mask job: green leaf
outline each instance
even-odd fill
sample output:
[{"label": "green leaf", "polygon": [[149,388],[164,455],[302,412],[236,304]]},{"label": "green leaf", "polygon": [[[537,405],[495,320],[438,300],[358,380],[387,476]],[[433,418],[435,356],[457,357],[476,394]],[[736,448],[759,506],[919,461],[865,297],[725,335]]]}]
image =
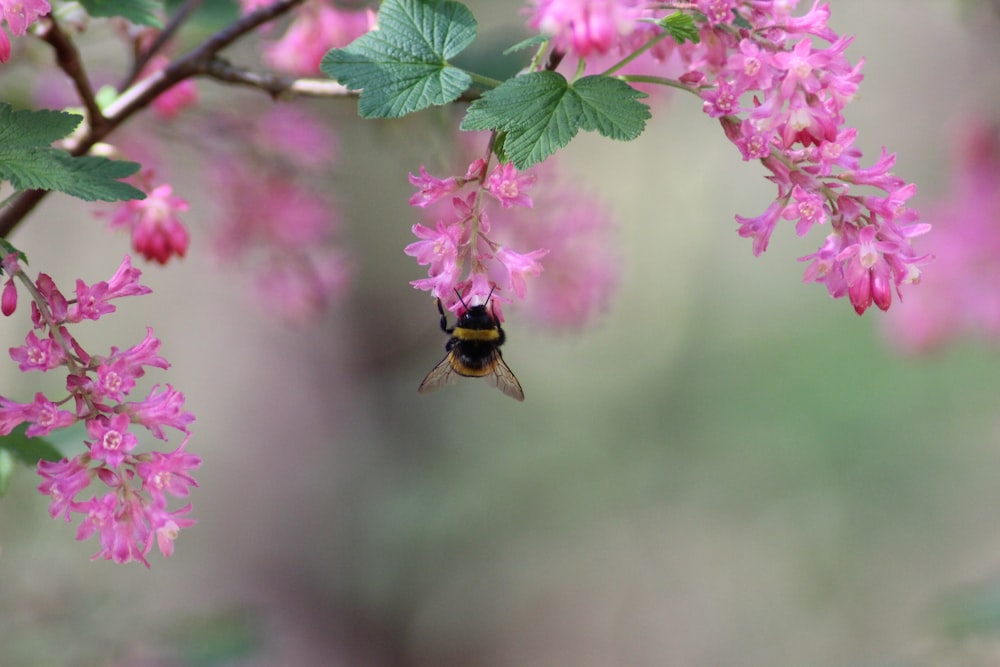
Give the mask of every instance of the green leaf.
[{"label": "green leaf", "polygon": [[326,54],[321,63],[321,71],[351,89],[360,90],[359,114],[367,118],[397,118],[433,105],[444,105],[457,99],[471,84],[471,77],[464,71],[450,65],[447,61],[465,49],[476,37],[477,24],[472,14],[464,5],[448,0],[384,0],[378,15],[378,28],[360,37],[343,49],[333,49]]},{"label": "green leaf", "polygon": [[4,496],[6,493],[13,475],[15,468],[13,456],[6,450],[0,448],[0,497]]},{"label": "green leaf", "polygon": [[645,128],[645,123],[651,116],[648,106],[636,100],[648,96],[633,88],[624,81],[605,76],[587,76],[573,83],[573,87],[581,100],[584,117],[581,128],[588,131],[598,131],[602,136],[621,141],[628,141],[637,138]]},{"label": "green leaf", "polygon": [[0,436],[0,450],[9,452],[17,460],[24,464],[32,467],[36,465],[39,460],[56,461],[63,459],[62,453],[48,440],[40,437],[26,437],[27,424],[21,424],[13,429],[11,433],[5,436]]},{"label": "green leaf", "polygon": [[155,28],[162,28],[163,24],[160,18],[163,8],[163,0],[78,0],[91,17],[121,17],[137,25],[149,26]]},{"label": "green leaf", "polygon": [[107,201],[119,201],[145,198],[145,194],[132,186],[119,180],[137,172],[141,165],[137,163],[125,161],[115,161],[95,156],[72,157],[64,153],[57,153],[58,160],[62,163],[70,179],[69,183],[63,183],[57,189],[67,194],[88,201],[102,200]]},{"label": "green leaf", "polygon": [[541,161],[568,143],[578,132],[582,115],[582,106],[579,97],[560,73],[543,71],[517,77],[486,93],[471,105],[461,125],[462,130],[478,130],[499,129],[507,132],[504,147],[506,154],[520,170]]},{"label": "green leaf", "polygon": [[550,35],[542,34],[538,34],[523,40],[503,51],[501,54],[505,56],[515,52],[546,43],[552,38]]},{"label": "green leaf", "polygon": [[64,151],[54,148],[50,144],[72,132],[83,118],[79,115],[49,110],[33,111],[14,111],[8,104],[0,103],[0,180],[7,180],[18,190],[36,189],[61,191],[88,201],[100,200],[113,201],[145,198],[144,194],[139,190],[118,180],[136,172],[140,166],[136,163],[110,160],[106,158],[93,156],[73,157]]},{"label": "green leaf", "polygon": [[662,27],[679,43],[683,43],[687,41],[694,43],[700,43],[700,34],[693,17],[688,14],[677,12],[666,16],[657,22]]},{"label": "green leaf", "polygon": [[605,76],[584,77],[571,85],[559,72],[542,71],[519,76],[486,93],[471,105],[461,125],[463,131],[497,130],[505,133],[503,148],[505,156],[519,169],[525,169],[543,160],[570,142],[580,129],[599,132],[605,136],[619,140],[632,140],[641,133],[649,116],[648,107],[636,100],[644,95],[624,82]]}]

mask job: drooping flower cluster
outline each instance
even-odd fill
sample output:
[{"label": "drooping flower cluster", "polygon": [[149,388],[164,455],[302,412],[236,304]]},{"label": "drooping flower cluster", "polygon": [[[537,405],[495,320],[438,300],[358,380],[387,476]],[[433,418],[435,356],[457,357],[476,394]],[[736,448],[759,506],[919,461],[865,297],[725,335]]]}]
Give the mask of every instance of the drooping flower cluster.
[{"label": "drooping flower cluster", "polygon": [[6,63],[10,57],[12,45],[6,31],[2,28],[2,23],[6,21],[7,27],[13,36],[22,36],[26,34],[28,27],[40,17],[49,14],[51,8],[48,0],[0,0],[0,63]]},{"label": "drooping flower cluster", "polygon": [[177,215],[190,209],[188,202],[182,198],[175,196],[171,185],[163,184],[153,187],[151,171],[139,175],[137,186],[148,194],[146,199],[122,201],[107,223],[111,229],[123,228],[130,230],[133,249],[148,260],[164,265],[172,256],[185,257],[189,244],[189,232]]},{"label": "drooping flower cluster", "polygon": [[645,63],[659,60],[663,66],[647,75],[670,78],[672,84],[700,95],[705,113],[718,120],[745,160],[760,160],[777,186],[777,199],[757,217],[736,216],[741,236],[752,238],[755,255],[764,252],[774,229],[781,220],[792,221],[799,236],[819,225],[830,229],[822,248],[800,260],[809,262],[803,280],[824,283],[832,297],[847,296],[859,315],[873,304],[886,311],[903,284],[919,282],[922,265],[932,258],[914,252],[910,239],[928,231],[930,226],[916,223],[917,213],[906,206],[916,188],[890,173],[896,157],[885,151],[871,167],[861,167],[861,152],[855,145],[857,130],[845,126],[843,108],[854,98],[861,80],[861,63],[853,66],[843,54],[853,39],[840,36],[828,26],[829,5],[815,2],[807,13],[795,17],[796,0],[699,0],[693,3],[658,3],[633,0],[535,0],[529,23],[552,35],[555,46],[581,58],[590,54],[633,53],[640,41],[654,39],[660,28],[652,22],[676,11],[691,11],[700,32],[700,42],[676,44],[661,32]]},{"label": "drooping flower cluster", "polygon": [[[0,436],[24,423],[27,437],[38,437],[83,421],[87,434],[87,451],[70,459],[38,462],[38,474],[44,479],[38,490],[51,497],[50,514],[70,522],[75,514],[83,517],[76,536],[81,541],[97,533],[101,549],[93,556],[121,563],[137,561],[149,566],[147,557],[155,542],[164,556],[171,556],[178,531],[195,523],[188,516],[190,505],[171,511],[168,496],[185,497],[196,483],[190,472],[201,464],[200,458],[185,451],[193,415],[184,409],[184,395],[169,385],[155,385],[142,400],[128,400],[148,368],[168,369],[170,363],[159,355],[160,342],[149,328],[143,342],[124,350],[112,346],[108,355],[89,354],[69,330],[84,320],[96,320],[116,310],[111,300],[150,293],[149,289],[139,283],[140,271],[133,268],[127,255],[112,278],[89,285],[77,279],[74,298],[67,298],[46,273],[31,281],[19,266],[17,254],[9,254],[1,262],[8,279],[0,299],[5,316],[14,312],[17,302],[16,278],[30,294],[32,327],[23,345],[9,349],[21,372],[62,370],[66,375],[64,397],[53,399],[40,392],[24,404],[0,395]],[[184,434],[183,442],[172,452],[139,452],[138,426],[144,427],[152,437],[167,442],[167,426]],[[93,484],[103,487],[86,498],[78,497]]]},{"label": "drooping flower cluster", "polygon": [[[212,174],[217,203],[221,210],[211,229],[214,250],[222,261],[252,270],[256,278],[256,299],[269,311],[291,322],[308,322],[321,315],[349,283],[350,269],[338,242],[340,222],[335,205],[328,193],[326,171],[335,165],[337,154],[335,138],[325,126],[296,107],[279,105],[258,116],[244,113],[241,117],[215,117],[216,129],[231,133],[233,140],[217,152]],[[310,176],[317,176],[315,186],[310,186]]]},{"label": "drooping flower cluster", "polygon": [[523,314],[539,326],[557,330],[579,330],[607,308],[618,281],[621,259],[617,256],[612,213],[603,201],[577,179],[565,177],[560,168],[559,156],[553,156],[530,171],[545,186],[532,189],[531,209],[521,207],[493,209],[490,216],[491,238],[505,246],[523,248],[546,248],[544,280],[537,281],[524,303]]},{"label": "drooping flower cluster", "polygon": [[[405,253],[415,258],[419,264],[428,266],[428,277],[410,282],[415,288],[428,291],[454,312],[464,303],[468,306],[485,304],[492,293],[493,309],[498,319],[503,320],[501,302],[510,302],[511,293],[524,300],[526,294],[526,277],[539,275],[543,269],[540,260],[549,252],[545,248],[521,253],[491,239],[491,220],[486,201],[497,201],[502,209],[534,206],[528,191],[534,184],[535,176],[520,172],[510,164],[499,164],[488,172],[487,159],[477,159],[469,165],[464,176],[441,179],[430,175],[422,165],[419,175],[409,174],[410,181],[418,190],[409,201],[412,206],[425,208],[451,195],[450,206],[437,217],[432,228],[418,223],[411,228],[419,240],[405,247]],[[464,189],[470,190],[465,195],[456,194]]]},{"label": "drooping flower cluster", "polygon": [[935,245],[939,250],[933,274],[885,320],[886,330],[894,345],[912,351],[924,351],[946,344],[956,338],[964,336],[1000,341],[1000,233],[1000,125],[980,119],[965,119],[956,125],[959,134],[955,137],[949,191],[928,209],[927,217],[935,222]]}]

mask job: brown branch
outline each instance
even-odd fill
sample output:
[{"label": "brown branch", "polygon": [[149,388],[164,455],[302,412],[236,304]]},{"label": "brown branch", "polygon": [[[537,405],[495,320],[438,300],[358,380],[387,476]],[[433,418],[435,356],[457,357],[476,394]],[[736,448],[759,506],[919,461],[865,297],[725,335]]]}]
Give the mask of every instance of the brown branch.
[{"label": "brown branch", "polygon": [[[175,61],[159,72],[141,81],[126,91],[107,108],[107,115],[112,129],[139,110],[147,106],[159,95],[179,82],[203,72],[217,53],[244,35],[304,2],[304,0],[280,0],[245,16],[211,36],[197,48]],[[104,136],[96,136],[84,151],[98,141],[102,140]]]},{"label": "brown branch", "polygon": [[260,89],[275,98],[285,94],[319,97],[340,97],[357,96],[357,91],[352,91],[335,81],[327,79],[302,79],[268,72],[258,73],[243,69],[220,57],[216,57],[206,63],[200,74],[221,82],[237,84]]},{"label": "brown branch", "polygon": [[[259,89],[276,99],[284,94],[311,97],[335,98],[358,97],[359,91],[350,89],[331,79],[297,78],[268,72],[264,73],[253,72],[239,67],[220,57],[214,57],[197,73],[220,82],[236,84]],[[481,97],[482,91],[471,89],[464,92],[457,101],[470,102]]]},{"label": "brown branch", "polygon": [[72,40],[62,31],[55,19],[50,16],[46,18],[46,23],[41,32],[42,39],[51,45],[55,53],[57,64],[72,81],[87,115],[87,121],[91,128],[103,125],[106,121],[96,101],[93,89],[84,68],[80,54]]},{"label": "brown branch", "polygon": [[[139,82],[127,90],[114,102],[105,109],[104,121],[99,124],[89,124],[81,138],[70,151],[71,155],[78,156],[86,154],[93,145],[101,141],[130,117],[150,104],[157,96],[181,81],[202,72],[218,52],[261,25],[289,11],[305,0],[278,0],[270,5],[261,8],[243,17],[206,39],[202,44],[161,71]],[[7,207],[0,211],[0,237],[6,237],[45,197],[49,191],[39,190],[27,190],[15,197]]]},{"label": "brown branch", "polygon": [[123,91],[136,81],[150,61],[166,44],[186,21],[202,4],[204,0],[185,0],[164,28],[157,36],[153,43],[135,59],[128,75],[118,89]]}]

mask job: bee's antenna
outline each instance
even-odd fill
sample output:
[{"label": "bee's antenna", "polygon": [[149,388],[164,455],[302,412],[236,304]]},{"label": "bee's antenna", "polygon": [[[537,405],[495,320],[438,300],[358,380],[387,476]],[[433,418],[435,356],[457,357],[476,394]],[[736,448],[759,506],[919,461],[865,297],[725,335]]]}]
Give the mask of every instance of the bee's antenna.
[{"label": "bee's antenna", "polygon": [[468,310],[468,306],[465,303],[460,292],[456,289],[455,290],[456,294],[460,302],[465,310]]}]

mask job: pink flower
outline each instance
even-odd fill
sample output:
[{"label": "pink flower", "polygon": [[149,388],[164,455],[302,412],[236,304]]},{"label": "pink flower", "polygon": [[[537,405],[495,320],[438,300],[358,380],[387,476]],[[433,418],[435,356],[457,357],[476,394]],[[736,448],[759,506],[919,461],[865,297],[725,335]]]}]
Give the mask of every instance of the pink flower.
[{"label": "pink flower", "polygon": [[[48,0],[0,0],[0,24],[5,20],[11,33],[16,36],[22,36],[26,34],[28,27],[40,17],[48,14],[51,10]],[[0,25],[0,63],[8,61],[11,51],[11,45],[8,36]]]},{"label": "pink flower", "polygon": [[40,460],[37,467],[37,473],[46,480],[38,487],[40,492],[52,498],[49,508],[49,513],[54,519],[61,514],[66,522],[72,522],[71,513],[78,510],[74,505],[74,498],[91,483],[92,477],[88,463],[84,461],[83,456],[53,462]]},{"label": "pink flower", "polygon": [[186,212],[189,208],[188,201],[172,195],[172,187],[168,184],[157,186],[144,200],[131,200],[124,202],[108,223],[111,228],[127,227],[131,231],[133,248],[148,260],[164,264],[173,256],[185,257],[189,242],[189,236],[186,228],[179,218],[177,213]]},{"label": "pink flower", "polygon": [[732,0],[697,0],[698,9],[707,17],[710,23],[717,24],[731,23],[733,20],[733,10],[735,2]]},{"label": "pink flower", "polygon": [[[54,322],[64,322],[68,316],[68,301],[55,284],[51,277],[41,272],[35,282],[36,288],[41,296]],[[43,328],[48,324],[43,319],[37,303],[32,302],[32,320],[36,328]]]},{"label": "pink flower", "polygon": [[[480,184],[479,179],[486,170],[486,162],[478,160],[470,164],[464,178],[436,179],[428,176],[422,167],[422,177],[411,176],[411,182],[422,190],[411,200],[411,204],[423,209],[442,199],[442,189],[455,190],[472,184],[475,189],[467,195],[452,197],[450,209],[442,212],[433,229],[420,224],[413,225],[412,231],[420,240],[406,246],[405,253],[416,258],[419,264],[428,266],[428,277],[410,282],[415,288],[429,291],[453,311],[460,306],[459,293],[470,304],[481,304],[492,298],[500,303],[508,298],[497,290],[498,284],[489,278],[491,265],[505,266],[497,255],[501,246],[488,237],[493,231],[485,200],[479,193],[489,194],[501,203],[501,211],[514,205],[531,206],[531,199],[523,192],[534,183],[535,175],[521,174],[511,165],[500,165],[494,169],[486,183]],[[506,273],[508,288],[519,290],[519,298],[526,296],[524,275],[536,275],[542,270],[539,264],[521,265],[520,261],[528,261],[543,255],[520,255],[508,250],[503,257],[511,263]],[[441,205],[428,212],[437,216]],[[470,270],[463,280],[462,274],[466,265]],[[422,192],[435,192],[423,197]]]},{"label": "pink flower", "polygon": [[275,104],[267,109],[250,129],[250,141],[256,146],[287,159],[293,160],[296,164],[311,168],[327,167],[335,163],[337,155],[337,139],[326,122],[300,107],[289,104]]},{"label": "pink flower", "polygon": [[[145,402],[121,403],[148,367],[167,368],[170,364],[159,354],[160,342],[148,327],[145,340],[123,351],[113,345],[107,358],[90,355],[69,331],[70,327],[116,310],[106,300],[150,292],[138,282],[139,275],[126,255],[112,279],[89,286],[77,279],[77,297],[70,306],[50,276],[40,274],[31,293],[33,330],[28,333],[25,346],[10,350],[22,371],[39,370],[44,372],[65,366],[65,396],[55,401],[38,392],[33,402],[21,404],[0,395],[0,435],[8,434],[16,427],[27,422],[26,437],[44,436],[82,421],[86,423],[89,453],[57,462],[40,461],[37,470],[43,480],[38,490],[51,497],[50,513],[70,521],[73,513],[86,515],[77,532],[78,540],[98,533],[102,550],[96,555],[122,563],[137,560],[145,563],[155,532],[162,552],[170,554],[176,531],[193,523],[192,519],[169,519],[164,492],[187,495],[186,486],[168,485],[153,495],[141,487],[137,474],[141,464],[159,460],[159,452],[135,453],[139,440],[131,431],[132,424],[141,424],[163,440],[165,425],[187,432],[187,426],[195,417],[183,409],[183,396],[168,385],[164,392],[155,387]],[[197,456],[175,454],[162,456],[184,468],[181,479],[188,485],[195,484],[188,471],[201,463]],[[110,489],[102,496],[78,501],[75,497],[96,480]],[[76,411],[59,409],[72,400]],[[156,513],[147,514],[145,508],[156,504]],[[13,270],[9,259],[4,261],[5,270]]]},{"label": "pink flower", "polygon": [[[533,189],[532,207],[504,207],[496,197],[483,198],[489,187],[467,182],[470,192],[453,197],[449,205],[443,200],[423,209],[424,217],[434,219],[434,228],[420,224],[414,226],[414,233],[420,240],[407,246],[406,252],[428,267],[429,277],[411,282],[418,289],[429,290],[457,315],[462,310],[456,289],[467,305],[490,303],[499,320],[503,322],[502,306],[513,298],[524,299],[528,315],[542,325],[560,328],[578,328],[605,308],[616,281],[618,263],[613,248],[611,217],[605,207],[582,187],[559,177],[555,158],[534,167],[529,175],[496,167],[494,187],[502,186],[504,179],[519,180],[529,176]],[[540,275],[545,258],[544,277],[527,292],[528,278]],[[482,171],[470,165],[469,173]]]},{"label": "pink flower", "polygon": [[494,169],[487,180],[487,192],[499,201],[504,208],[515,206],[533,207],[532,200],[525,192],[534,185],[536,178],[534,174],[522,174],[510,163],[497,165]]},{"label": "pink flower", "polygon": [[824,198],[815,192],[809,192],[797,185],[792,188],[791,196],[795,203],[787,205],[782,214],[782,218],[790,220],[797,219],[796,232],[800,237],[808,233],[814,224],[823,224],[829,219]]},{"label": "pink flower", "polygon": [[733,115],[740,112],[739,103],[739,91],[735,89],[731,83],[724,79],[719,78],[714,89],[707,89],[701,93],[704,101],[703,109],[711,118]]},{"label": "pink flower", "polygon": [[457,176],[444,179],[439,179],[428,174],[425,167],[421,164],[419,177],[410,172],[408,177],[411,184],[419,189],[408,201],[411,206],[425,207],[458,190],[464,183],[460,182]]},{"label": "pink flower", "polygon": [[176,497],[188,497],[191,487],[198,487],[197,482],[189,473],[201,465],[201,458],[185,451],[187,437],[178,448],[168,454],[154,452],[147,459],[136,466],[136,472],[142,482],[142,488],[149,493],[155,507],[166,507],[167,503],[166,493]]},{"label": "pink flower", "polygon": [[43,340],[38,338],[34,331],[30,331],[26,337],[24,346],[10,348],[10,355],[12,360],[18,363],[19,370],[26,372],[31,370],[48,371],[65,363],[65,354],[63,349],[51,336]]},{"label": "pink flower", "polygon": [[750,219],[736,214],[735,219],[741,224],[738,232],[741,237],[753,239],[753,252],[756,257],[766,251],[769,241],[779,217],[785,207],[785,202],[781,198],[771,203],[761,215]]},{"label": "pink flower", "polygon": [[607,53],[615,48],[633,32],[640,29],[641,3],[636,0],[533,0],[531,4],[529,25],[540,32],[552,36],[555,47],[560,51],[572,53],[580,57]]},{"label": "pink flower", "polygon": [[9,316],[15,312],[17,303],[17,289],[12,277],[5,282],[2,294],[0,298],[0,311],[5,316]]},{"label": "pink flower", "polygon": [[85,540],[97,532],[101,548],[91,559],[95,560],[101,558],[121,564],[137,560],[150,567],[145,555],[151,546],[151,532],[143,520],[143,509],[137,496],[131,496],[123,500],[115,492],[109,492],[99,499],[95,497],[81,505],[81,509],[87,514],[80,526],[77,535],[77,540]]},{"label": "pink flower", "polygon": [[[300,111],[289,109],[286,113],[265,115],[258,118],[232,120],[230,129],[241,141],[235,144],[241,150],[220,155],[212,173],[219,213],[213,229],[212,248],[226,265],[242,267],[254,274],[253,289],[247,293],[270,314],[292,322],[311,322],[323,314],[348,285],[353,271],[346,255],[337,244],[340,228],[340,217],[331,196],[324,190],[327,174],[311,174],[307,169],[327,168],[336,156],[334,137],[322,126]],[[307,158],[310,143],[316,147],[315,155]]]},{"label": "pink flower", "polygon": [[180,515],[190,513],[191,505],[189,504],[174,512],[168,512],[163,508],[154,506],[148,510],[149,519],[154,532],[158,548],[164,557],[169,557],[173,554],[175,541],[181,529],[189,527],[197,523],[192,519],[184,518]]},{"label": "pink flower", "polygon": [[329,310],[334,295],[342,293],[349,282],[351,271],[341,253],[329,247],[316,249],[308,261],[276,262],[258,275],[254,283],[257,298],[265,311],[277,315],[289,323],[308,324]]},{"label": "pink flower", "polygon": [[185,396],[168,385],[163,390],[159,390],[159,385],[155,385],[144,401],[126,403],[128,413],[132,422],[144,426],[157,438],[161,440],[168,440],[162,428],[168,426],[188,434],[187,426],[194,420],[194,415],[187,411],[183,410]]},{"label": "pink flower", "polygon": [[437,298],[450,300],[454,291],[458,288],[458,281],[460,277],[459,248],[465,230],[461,224],[446,225],[443,221],[438,221],[435,231],[420,224],[413,225],[412,232],[421,240],[407,245],[404,249],[405,254],[415,257],[419,265],[428,265],[429,279],[411,282],[416,288],[429,290]]},{"label": "pink flower", "polygon": [[[151,106],[155,113],[162,119],[169,119],[176,116],[185,109],[197,103],[199,95],[195,80],[190,77],[177,83],[159,95],[152,101]],[[145,78],[166,68],[170,61],[165,55],[156,55],[147,65],[141,77]]]},{"label": "pink flower", "polygon": [[319,73],[319,65],[324,55],[331,49],[345,46],[374,27],[376,18],[374,12],[369,9],[356,10],[342,9],[328,5],[324,0],[312,0],[300,8],[284,36],[265,49],[265,59],[273,68],[295,75],[315,75]]},{"label": "pink flower", "polygon": [[538,276],[542,271],[542,267],[538,260],[547,255],[549,251],[544,249],[536,250],[526,254],[518,253],[502,247],[496,252],[496,258],[503,264],[508,276],[507,285],[519,299],[524,299],[526,295],[526,288],[525,275]]},{"label": "pink flower", "polygon": [[47,435],[55,429],[67,427],[76,421],[75,414],[65,411],[59,410],[57,405],[49,400],[41,393],[36,393],[34,403],[20,404],[0,396],[0,435],[7,435],[17,426],[25,422],[32,424],[27,429],[25,435],[30,438]]},{"label": "pink flower", "polygon": [[893,346],[911,352],[922,352],[939,348],[967,338],[996,342],[1000,338],[1000,234],[1000,129],[995,122],[979,118],[965,118],[956,123],[948,191],[930,206],[927,217],[934,221],[936,258],[933,274],[928,274],[918,290],[908,292],[905,301],[896,305],[886,321],[886,336]]},{"label": "pink flower", "polygon": [[151,289],[140,284],[138,280],[141,275],[141,271],[133,267],[129,256],[125,255],[115,274],[109,279],[104,297],[105,299],[118,298],[126,296],[137,296],[151,293]]},{"label": "pink flower", "polygon": [[6,63],[10,58],[12,47],[9,36],[0,24],[0,63]]},{"label": "pink flower", "polygon": [[118,414],[112,417],[100,416],[95,419],[88,420],[86,426],[88,435],[95,440],[90,444],[90,454],[96,460],[101,460],[105,462],[112,468],[116,468],[124,461],[126,454],[135,448],[138,443],[136,436],[128,431],[130,420],[128,414]]}]

